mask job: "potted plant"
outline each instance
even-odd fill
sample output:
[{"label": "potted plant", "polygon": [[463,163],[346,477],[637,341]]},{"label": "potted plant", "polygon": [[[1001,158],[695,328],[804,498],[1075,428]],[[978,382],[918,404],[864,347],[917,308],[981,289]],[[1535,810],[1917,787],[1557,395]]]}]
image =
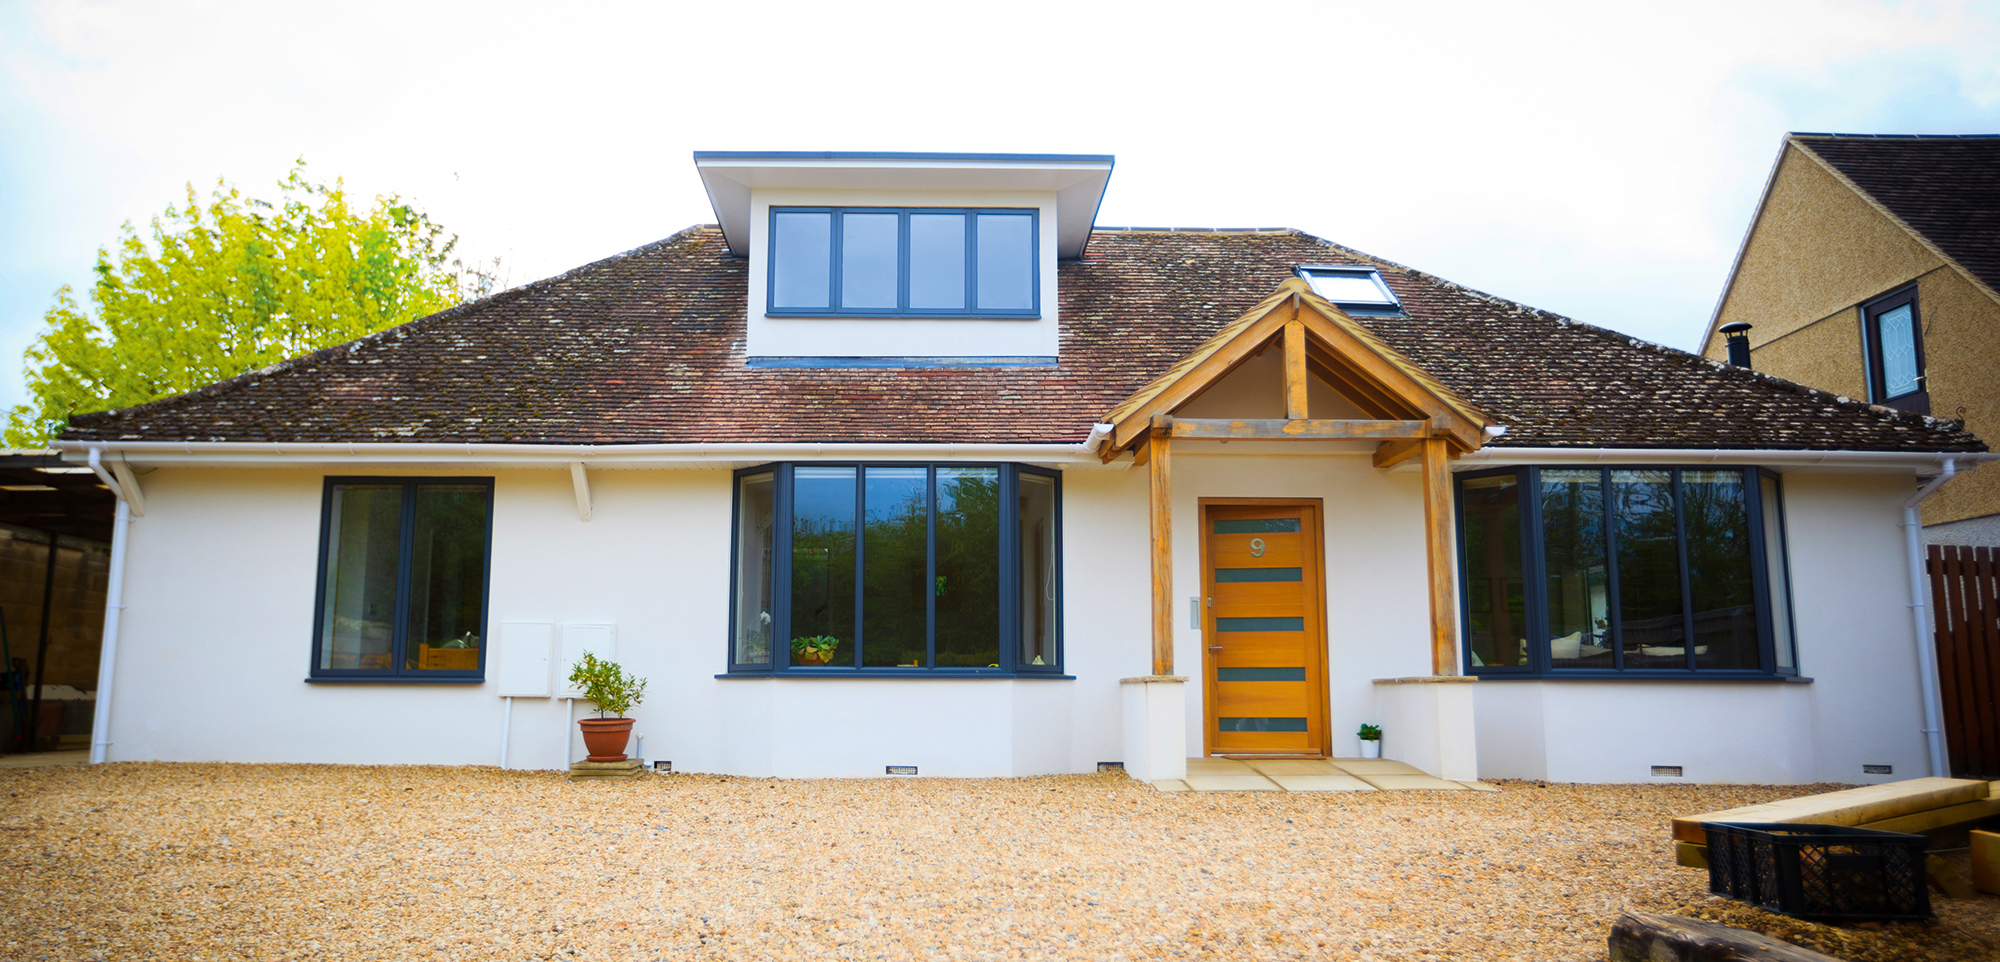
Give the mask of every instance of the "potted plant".
[{"label": "potted plant", "polygon": [[1371,724],[1362,724],[1357,734],[1361,742],[1361,756],[1365,759],[1379,759],[1381,755],[1381,743],[1382,731],[1379,726]]},{"label": "potted plant", "polygon": [[595,762],[623,761],[628,757],[624,751],[634,722],[624,713],[642,700],[647,680],[629,675],[616,663],[598,658],[587,652],[573,667],[569,677],[570,685],[583,693],[583,698],[596,704],[599,718],[579,720],[589,760]]},{"label": "potted plant", "polygon": [[831,662],[840,640],[832,636],[821,635],[795,638],[791,640],[792,660],[795,665],[820,666]]}]

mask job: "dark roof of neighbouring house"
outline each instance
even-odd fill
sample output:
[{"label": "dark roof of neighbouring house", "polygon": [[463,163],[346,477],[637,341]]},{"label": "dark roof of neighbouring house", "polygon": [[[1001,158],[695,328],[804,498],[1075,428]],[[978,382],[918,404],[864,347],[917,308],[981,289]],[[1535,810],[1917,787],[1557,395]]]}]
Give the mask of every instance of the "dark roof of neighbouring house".
[{"label": "dark roof of neighbouring house", "polygon": [[1819,157],[1850,182],[1993,291],[2000,291],[2000,135],[1874,135],[1793,133],[1789,140]]},{"label": "dark roof of neighbouring house", "polygon": [[704,225],[575,270],[184,395],[118,411],[75,416],[63,437],[73,440],[548,443],[889,442],[1045,443],[1080,442],[1105,413],[1275,290],[1300,263],[1375,265],[1403,303],[1405,316],[1359,318],[1362,324],[1509,428],[1495,446],[1980,451],[1985,446],[1954,422],[1873,407],[1503,300],[1291,230],[1202,231],[1098,228],[1084,260],[1059,265],[1060,359],[1056,367],[758,369],[745,366],[746,261],[728,256],[718,230]]}]

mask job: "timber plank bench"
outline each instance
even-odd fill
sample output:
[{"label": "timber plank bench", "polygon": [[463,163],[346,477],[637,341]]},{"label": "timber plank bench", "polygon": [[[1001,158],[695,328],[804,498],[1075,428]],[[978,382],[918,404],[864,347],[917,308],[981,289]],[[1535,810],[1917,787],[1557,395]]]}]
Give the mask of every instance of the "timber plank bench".
[{"label": "timber plank bench", "polygon": [[1682,817],[1671,820],[1678,864],[1694,868],[1708,867],[1704,822],[1809,823],[1908,833],[1919,833],[1967,824],[2000,814],[2000,781],[1925,777]]}]

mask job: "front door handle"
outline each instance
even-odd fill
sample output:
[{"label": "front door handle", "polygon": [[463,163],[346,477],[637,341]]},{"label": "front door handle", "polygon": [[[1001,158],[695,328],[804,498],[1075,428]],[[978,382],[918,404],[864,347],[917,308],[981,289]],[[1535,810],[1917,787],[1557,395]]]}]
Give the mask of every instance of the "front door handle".
[{"label": "front door handle", "polygon": [[1207,650],[1212,651],[1217,651],[1224,650],[1222,646],[1208,646]]}]

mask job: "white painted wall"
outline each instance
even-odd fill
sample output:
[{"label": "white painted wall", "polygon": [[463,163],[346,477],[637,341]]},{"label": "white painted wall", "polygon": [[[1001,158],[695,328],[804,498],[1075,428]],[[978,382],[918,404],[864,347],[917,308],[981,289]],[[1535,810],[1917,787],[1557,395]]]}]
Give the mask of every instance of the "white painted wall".
[{"label": "white painted wall", "polygon": [[[748,290],[747,355],[753,357],[1052,357],[1058,355],[1059,333],[1056,277],[1058,229],[1056,191],[909,191],[755,188],[751,195],[751,251]],[[774,318],[764,315],[767,303],[769,209],[773,206],[893,206],[1038,208],[1040,315],[1035,318]]]},{"label": "white painted wall", "polygon": [[[1907,475],[1791,473],[1783,478],[1801,671],[1811,682],[1480,681],[1475,688],[1481,777],[1535,778],[1569,782],[1647,782],[1653,765],[1681,765],[1688,781],[1764,783],[1879,782],[1928,775],[1917,674],[1916,643],[1905,604],[1909,603],[1899,508],[1912,489]],[[1864,776],[1862,764],[1891,764],[1893,776]]]}]

